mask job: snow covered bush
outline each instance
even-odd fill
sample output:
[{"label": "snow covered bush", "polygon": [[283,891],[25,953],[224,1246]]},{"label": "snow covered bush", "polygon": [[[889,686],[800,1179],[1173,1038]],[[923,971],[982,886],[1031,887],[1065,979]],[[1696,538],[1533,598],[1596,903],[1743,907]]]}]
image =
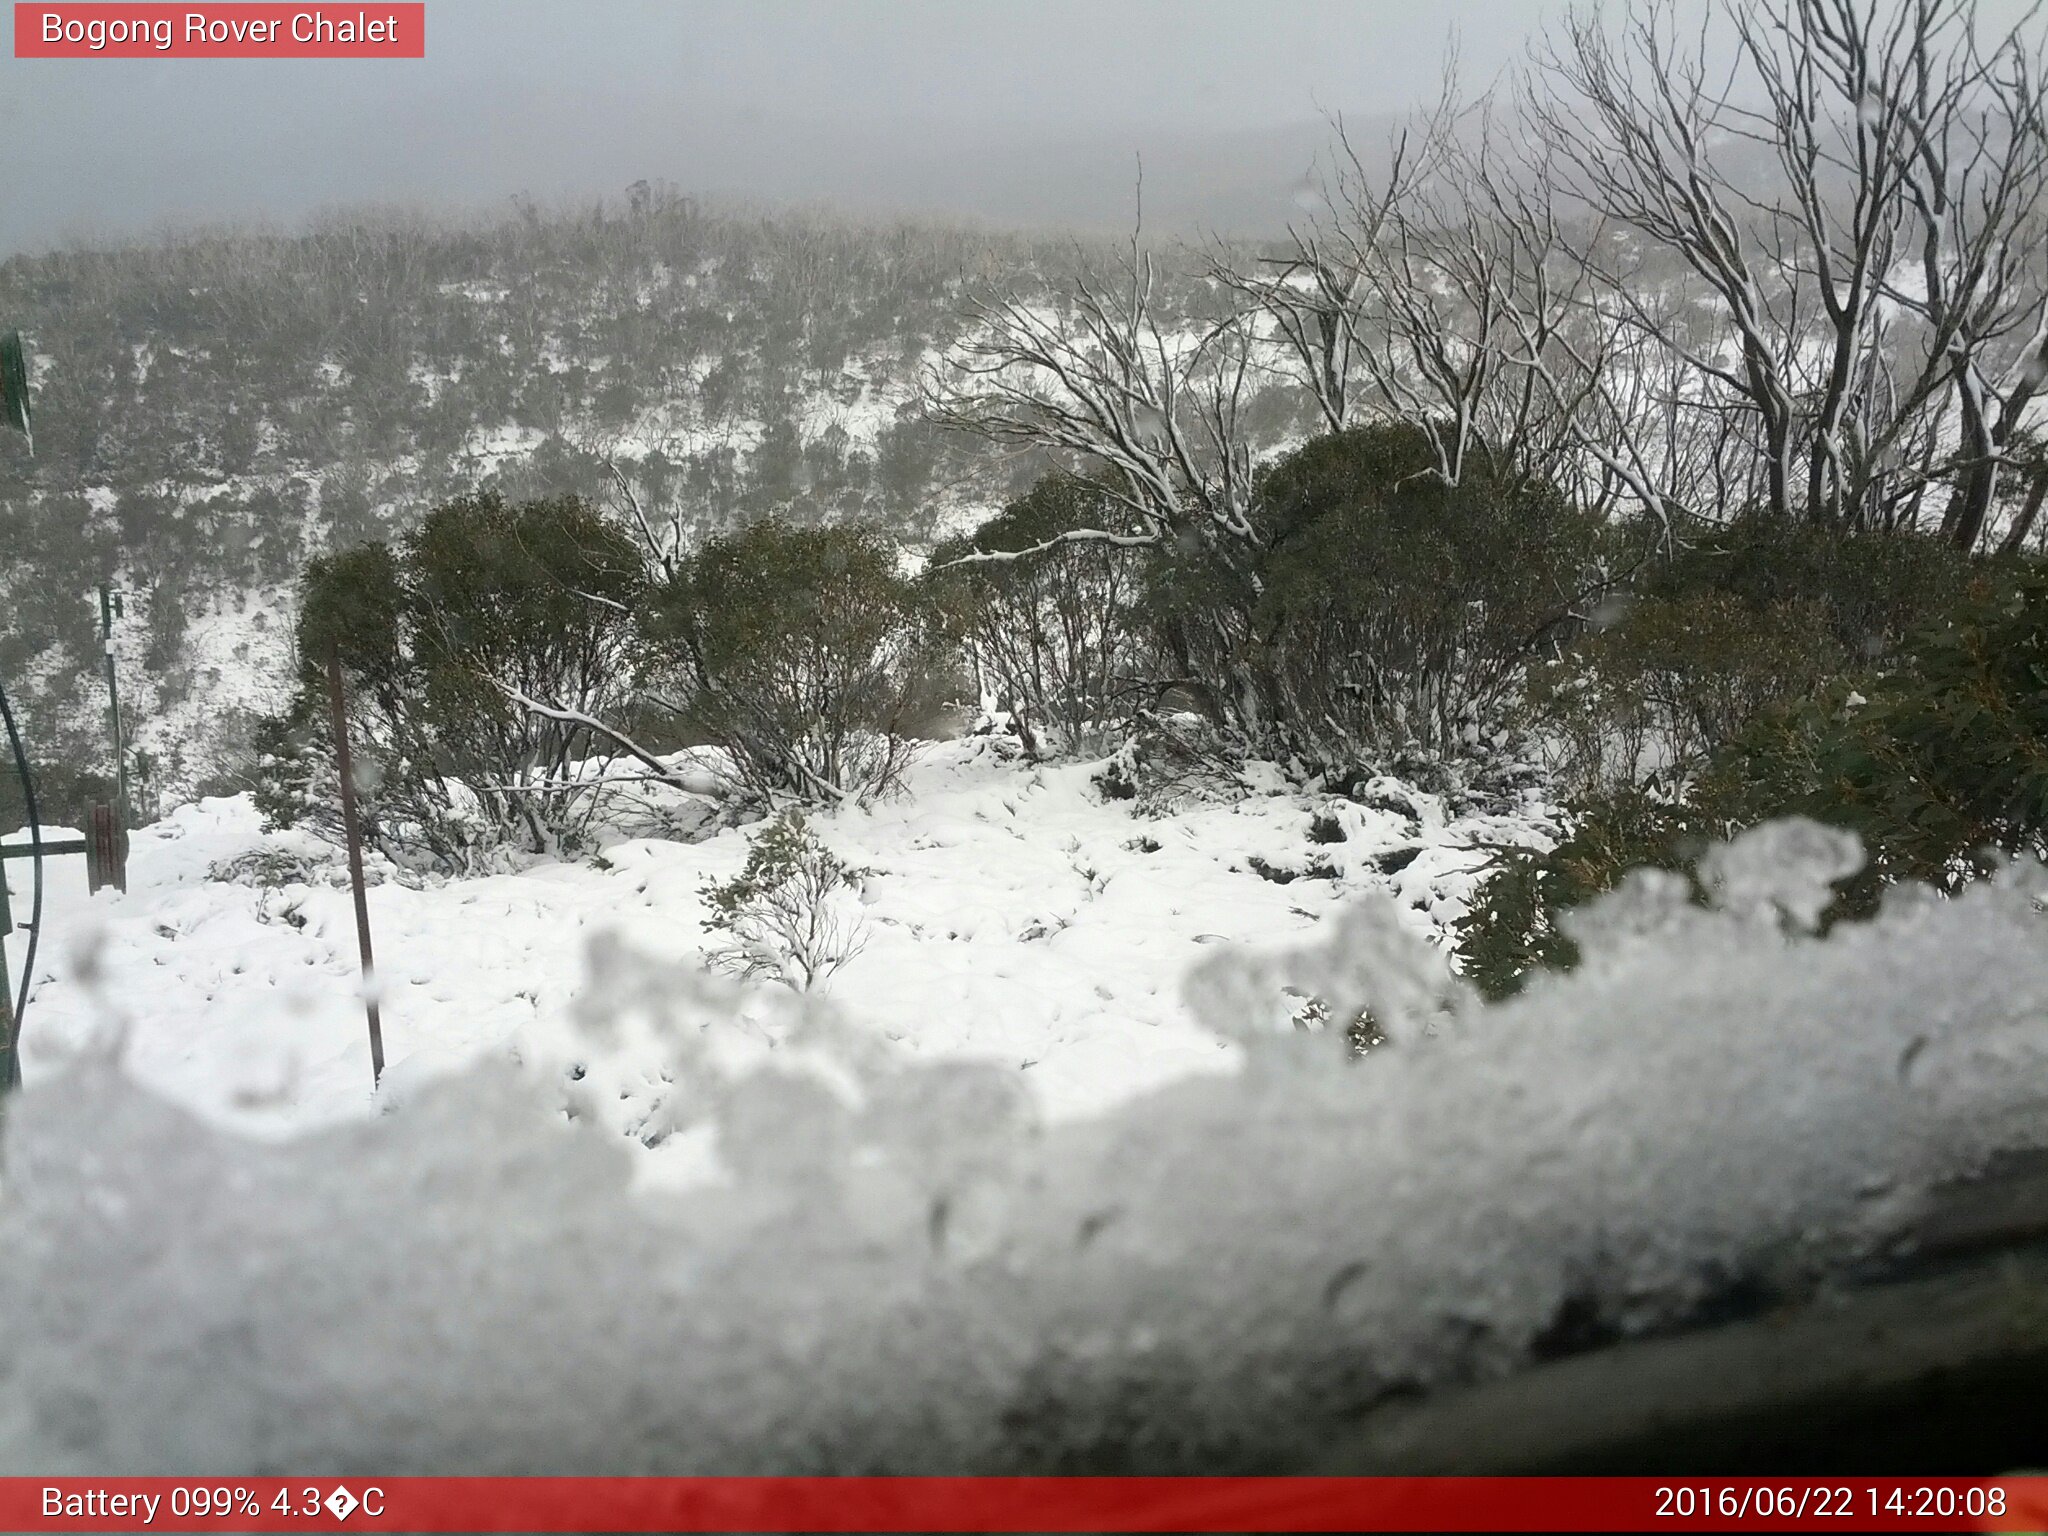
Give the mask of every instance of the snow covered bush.
[{"label": "snow covered bush", "polygon": [[1122,530],[1130,521],[1098,484],[1056,472],[967,537],[945,542],[933,551],[926,580],[936,602],[958,633],[982,688],[1008,716],[1028,755],[1069,752],[1088,757],[1109,749],[1131,707],[1143,696],[1144,659],[1135,610],[1140,575],[1132,551],[1103,541],[1058,542],[1081,530]]},{"label": "snow covered bush", "polygon": [[606,518],[573,497],[509,507],[488,493],[435,509],[398,547],[374,542],[312,561],[306,572],[296,638],[297,685],[287,709],[258,727],[258,803],[273,828],[303,824],[332,840],[340,837],[328,700],[327,657],[338,654],[346,682],[354,774],[365,839],[396,861],[464,871],[506,846],[542,853],[579,845],[601,804],[613,741],[596,722],[621,711],[632,695],[641,562],[633,546]]},{"label": "snow covered bush", "polygon": [[242,884],[265,890],[275,890],[291,885],[310,885],[319,881],[339,878],[332,867],[322,868],[311,858],[297,851],[280,848],[258,848],[212,863],[207,870],[207,880],[215,882]]},{"label": "snow covered bush", "polygon": [[1258,754],[1250,739],[1193,711],[1165,713],[1142,709],[1131,719],[1129,735],[1095,775],[1095,784],[1105,798],[1132,800],[1139,815],[1166,816],[1198,804],[1234,801],[1246,793],[1246,772]]},{"label": "snow covered bush", "polygon": [[789,809],[772,818],[750,841],[745,866],[733,880],[706,886],[700,893],[711,910],[705,926],[725,938],[706,953],[714,967],[741,977],[778,980],[799,991],[808,991],[862,951],[868,926],[859,901],[862,875],[818,840],[801,811]]},{"label": "snow covered bush", "polygon": [[937,650],[935,629],[916,585],[899,573],[896,548],[878,533],[847,526],[800,528],[772,516],[698,548],[652,596],[650,629],[667,668],[685,692],[673,705],[687,723],[727,750],[747,788],[767,800],[864,800],[894,790],[912,749],[906,733]]}]

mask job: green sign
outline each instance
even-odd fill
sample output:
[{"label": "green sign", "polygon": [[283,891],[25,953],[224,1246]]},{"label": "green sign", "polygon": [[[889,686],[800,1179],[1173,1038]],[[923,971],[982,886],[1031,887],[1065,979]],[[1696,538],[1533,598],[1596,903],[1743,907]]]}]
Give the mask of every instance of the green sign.
[{"label": "green sign", "polygon": [[0,335],[0,422],[20,432],[32,442],[28,373],[24,348],[18,330]]}]

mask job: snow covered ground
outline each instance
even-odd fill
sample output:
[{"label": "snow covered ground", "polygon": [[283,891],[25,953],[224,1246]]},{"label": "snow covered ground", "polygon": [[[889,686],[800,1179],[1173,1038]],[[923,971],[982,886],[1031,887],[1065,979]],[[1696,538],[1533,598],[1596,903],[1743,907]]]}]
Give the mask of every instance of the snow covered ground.
[{"label": "snow covered ground", "polygon": [[[421,983],[399,958],[391,1025],[407,1065],[458,1042],[545,1036],[514,989],[574,954],[575,929],[633,928],[601,947],[567,1045],[614,1044],[577,1082],[594,1113],[640,1070],[673,1076],[663,1147],[712,1139],[715,1177],[658,1189],[630,1139],[555,1116],[544,1083],[498,1064],[445,1075],[387,1117],[263,1143],[195,1119],[100,1063],[46,1076],[7,1105],[0,1255],[0,1470],[23,1475],[668,1474],[1269,1471],[1318,1467],[1389,1399],[1506,1375],[1560,1343],[1683,1325],[1735,1296],[1804,1295],[1895,1245],[1939,1186],[2048,1138],[2048,870],[2026,865],[1945,901],[1904,891],[1872,922],[1805,931],[1859,854],[1848,835],[1806,823],[1773,823],[1707,855],[1705,907],[1680,882],[1642,874],[1577,914],[1584,964],[1482,1008],[1409,930],[1423,915],[1365,893],[1271,967],[1213,945],[1187,997],[1244,1068],[1184,1076],[1104,1113],[1040,1122],[1022,1088],[1101,1029],[1203,1042],[1121,953],[1180,959],[1217,920],[1250,937],[1303,925],[1292,891],[1225,867],[1252,846],[1299,854],[1304,807],[1284,797],[1190,814],[1186,840],[1111,859],[1136,822],[1085,799],[1079,770],[1031,777],[953,747],[934,754],[919,801],[834,830],[878,858],[876,907],[906,921],[841,977],[851,1024],[815,1017],[780,987],[749,1001],[625,944],[692,944],[680,899],[728,842],[623,854],[613,872],[555,869],[384,899],[394,949],[430,930],[466,955]],[[156,848],[156,871],[106,908],[105,985],[126,995],[140,1066],[189,1063],[235,1073],[236,1022],[259,1044],[283,949],[242,896],[197,879],[204,853],[249,843],[217,806]],[[1272,1029],[1254,1016],[1277,975],[1385,1022],[1389,1046],[1347,1063],[1338,1041]],[[906,1046],[1047,1054],[1030,1070],[903,1053],[873,1028],[936,984],[912,966],[953,946],[975,961],[941,1007],[896,1018]],[[322,895],[300,963],[325,996],[346,986],[344,906]],[[301,1015],[315,1084],[331,1053],[337,1109],[361,1060],[342,1009]],[[1083,913],[1042,939],[1016,929],[1048,911]],[[1069,858],[1103,862],[1092,901]],[[626,1052],[644,1022],[667,1048]],[[1071,1080],[1110,1084],[1085,1053]],[[920,879],[920,855],[958,883]]]},{"label": "snow covered ground", "polygon": [[[702,885],[734,875],[746,856],[745,827],[696,843],[625,838],[591,862],[537,861],[517,872],[416,886],[385,879],[370,891],[388,1066],[381,1094],[372,1095],[351,908],[337,853],[302,834],[266,835],[246,797],[201,801],[134,835],[128,893],[86,898],[80,859],[56,861],[23,1049],[28,1082],[49,1077],[82,1050],[117,1048],[135,1080],[219,1123],[273,1136],[360,1117],[479,1057],[509,1057],[566,1085],[623,1133],[660,1147],[676,1071],[660,1042],[629,1032],[594,1042],[577,1002],[632,956],[692,968],[704,952]],[[1049,1117],[1091,1114],[1174,1078],[1232,1070],[1240,1050],[1197,1022],[1181,993],[1185,974],[1224,945],[1296,946],[1324,915],[1365,889],[1390,894],[1414,933],[1435,939],[1458,913],[1491,844],[1541,838],[1548,820],[1538,804],[1509,817],[1451,817],[1432,796],[1408,795],[1413,813],[1288,791],[1274,774],[1234,800],[1146,818],[1092,784],[1098,764],[1029,766],[984,737],[927,746],[901,799],[817,818],[814,826],[842,857],[866,870],[867,947],[824,985],[833,1009],[892,1053],[995,1062],[1016,1070]],[[782,988],[734,993],[718,1032],[753,1043],[779,1039],[790,1004]],[[263,852],[310,866],[279,885],[210,878],[210,871]],[[1274,987],[1265,1024],[1284,1032],[1302,1001]],[[17,914],[26,916],[26,866],[13,867]],[[24,936],[7,941],[18,976]]]}]

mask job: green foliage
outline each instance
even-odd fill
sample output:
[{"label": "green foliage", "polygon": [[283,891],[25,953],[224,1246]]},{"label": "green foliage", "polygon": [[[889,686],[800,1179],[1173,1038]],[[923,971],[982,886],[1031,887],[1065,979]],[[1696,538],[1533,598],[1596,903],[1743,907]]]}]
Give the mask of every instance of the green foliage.
[{"label": "green foliage", "polygon": [[1806,694],[1850,663],[1832,637],[1822,605],[1803,599],[1780,600],[1757,608],[1729,591],[1707,590],[1627,603],[1620,620],[1594,629],[1558,660],[1532,670],[1528,699],[1531,717],[1547,731],[1561,779],[1576,788],[1637,787],[1660,781],[1682,783],[1714,752],[1771,705]]},{"label": "green foliage", "polygon": [[1986,580],[1943,621],[1910,638],[1902,665],[1856,690],[1845,683],[1772,712],[1734,742],[1706,777],[1701,796],[1746,821],[1779,806],[1858,831],[1871,851],[1871,863],[1850,902],[1865,910],[1883,884],[1916,879],[1950,891],[1980,874],[1998,854],[2048,853],[2048,567],[2035,566],[2004,580]]},{"label": "green foliage", "polygon": [[299,685],[287,711],[260,724],[257,803],[273,826],[306,821],[332,837],[338,828],[327,712],[327,658],[338,655],[346,681],[359,800],[367,839],[396,859],[421,855],[444,868],[464,868],[487,849],[512,843],[539,852],[574,845],[599,804],[609,742],[597,725],[630,694],[641,570],[636,550],[614,525],[574,498],[512,507],[486,494],[437,508],[399,549],[372,542],[311,562],[304,581],[296,639]]},{"label": "green foliage", "polygon": [[1719,529],[1641,571],[1630,590],[1610,596],[1585,634],[1530,677],[1528,716],[1551,746],[1562,782],[1581,790],[1685,784],[1710,758],[1773,707],[1812,696],[1840,677],[1871,677],[1887,666],[1903,635],[1960,602],[1973,577],[1970,560],[1939,539],[1847,533],[1781,522],[1744,520]]},{"label": "green foliage", "polygon": [[1887,655],[1906,634],[1939,617],[1964,596],[1973,579],[1974,563],[1947,543],[1934,538],[1839,531],[1816,525],[1746,518],[1711,531],[1687,544],[1672,558],[1647,567],[1639,589],[1647,599],[1664,599],[1714,592],[1736,599],[1753,612],[1784,604],[1813,605],[1842,656],[1870,659]]},{"label": "green foliage", "polygon": [[1056,472],[967,537],[944,542],[933,551],[925,584],[935,608],[964,645],[977,677],[1003,708],[1032,756],[1048,751],[1096,752],[1114,735],[1140,684],[1142,656],[1135,631],[1138,572],[1130,550],[1107,542],[1059,542],[1075,532],[1128,533],[1129,516],[1095,483]]},{"label": "green foliage", "polygon": [[821,843],[799,809],[787,809],[770,819],[750,841],[742,872],[727,882],[707,884],[699,893],[709,909],[705,927],[723,938],[706,953],[714,967],[745,977],[778,980],[799,991],[808,991],[858,954],[866,943],[867,923],[858,902],[864,876]]},{"label": "green foliage", "polygon": [[1660,801],[1632,788],[1592,795],[1573,810],[1567,835],[1551,850],[1511,849],[1473,895],[1467,912],[1456,925],[1456,947],[1463,973],[1491,999],[1516,993],[1533,969],[1569,970],[1580,958],[1577,945],[1559,924],[1559,915],[1613,888],[1630,869],[1650,867],[1680,872],[1692,879],[1699,853],[1726,830],[1699,811]]},{"label": "green foliage", "polygon": [[899,573],[894,544],[872,531],[851,527],[798,528],[770,517],[708,543],[684,561],[654,596],[652,634],[667,664],[690,689],[684,708],[688,721],[728,751],[745,783],[766,799],[865,799],[892,790],[911,752],[904,732],[937,649],[937,632],[917,586]]},{"label": "green foliage", "polygon": [[1571,834],[1549,853],[1515,853],[1478,890],[1457,935],[1461,961],[1480,986],[1494,995],[1513,991],[1533,966],[1567,967],[1577,959],[1575,947],[1558,929],[1558,914],[1612,887],[1629,868],[1645,865],[1689,872],[1706,842],[1777,817],[1800,815],[1857,832],[1869,856],[1864,871],[1845,883],[1824,921],[1869,915],[1887,887],[1911,880],[1951,893],[1986,870],[1999,855],[2048,854],[2048,567],[1984,573],[1945,617],[1909,634],[1887,670],[1777,701],[1712,754],[1673,804],[1628,787],[1590,793],[1574,811]]},{"label": "green foliage", "polygon": [[1443,483],[1425,433],[1410,427],[1382,423],[1313,439],[1262,474],[1254,500],[1255,559],[1235,562],[1204,545],[1168,551],[1155,576],[1151,607],[1166,654],[1187,657],[1201,674],[1199,636],[1222,637],[1223,658],[1211,639],[1209,677],[1242,677],[1258,697],[1257,713],[1294,751],[1323,762],[1414,753],[1443,758],[1490,740],[1503,728],[1526,662],[1541,641],[1569,618],[1575,600],[1597,573],[1601,528],[1546,485],[1492,477],[1473,467],[1456,486]]}]

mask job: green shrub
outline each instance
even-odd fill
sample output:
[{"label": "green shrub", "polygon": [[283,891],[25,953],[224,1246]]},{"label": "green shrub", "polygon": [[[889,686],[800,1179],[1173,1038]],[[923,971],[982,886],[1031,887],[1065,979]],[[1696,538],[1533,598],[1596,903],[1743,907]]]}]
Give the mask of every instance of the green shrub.
[{"label": "green shrub", "polygon": [[593,723],[618,710],[632,694],[636,607],[642,586],[639,555],[614,525],[573,497],[509,507],[493,494],[458,500],[435,510],[398,549],[372,542],[309,563],[296,634],[297,686],[286,711],[259,724],[257,802],[274,828],[303,822],[338,840],[339,823],[328,715],[327,658],[337,654],[345,676],[359,807],[367,840],[396,860],[462,870],[491,848],[512,845],[539,852],[575,846],[600,802],[610,742]]},{"label": "green shrub", "polygon": [[1967,593],[1978,566],[1943,540],[1906,534],[1883,535],[1766,519],[1744,519],[1703,534],[1680,549],[1673,558],[1646,567],[1639,589],[1650,600],[1712,592],[1736,599],[1753,612],[1784,603],[1814,605],[1841,654],[1866,660],[1887,656],[1906,635],[1938,619]]},{"label": "green shrub", "polygon": [[1569,621],[1595,572],[1604,538],[1599,524],[1546,485],[1490,478],[1475,467],[1455,486],[1442,483],[1426,435],[1411,427],[1374,425],[1314,439],[1261,474],[1254,499],[1258,557],[1251,567],[1232,566],[1196,550],[1171,550],[1158,565],[1149,607],[1169,655],[1188,632],[1225,636],[1244,649],[1244,672],[1257,680],[1260,714],[1293,751],[1324,764],[1416,752],[1444,759],[1468,753],[1503,731],[1527,662],[1547,636]]},{"label": "green shrub", "polygon": [[1064,751],[1088,754],[1105,748],[1141,690],[1142,665],[1135,613],[1139,576],[1132,550],[1104,542],[1058,542],[1062,536],[1084,530],[1124,532],[1129,519],[1096,484],[1064,474],[1050,475],[971,535],[938,545],[927,569],[926,586],[952,632],[958,635],[980,684],[1007,713],[1030,755]]},{"label": "green shrub", "polygon": [[1631,868],[1651,867],[1681,872],[1692,878],[1699,853],[1727,830],[1701,812],[1655,799],[1639,790],[1625,789],[1592,795],[1571,810],[1568,834],[1550,851],[1512,849],[1475,893],[1454,931],[1462,972],[1491,999],[1518,992],[1532,969],[1570,970],[1580,958],[1577,945],[1558,923],[1559,915],[1613,888]]},{"label": "green shrub", "polygon": [[692,725],[727,750],[745,784],[766,799],[866,799],[894,788],[912,750],[905,733],[938,650],[938,631],[916,585],[899,572],[895,546],[875,532],[845,526],[798,528],[770,517],[708,543],[684,561],[653,597],[651,632],[665,662],[687,691],[679,707]]},{"label": "green shrub", "polygon": [[1758,609],[1728,591],[1705,591],[1629,602],[1621,619],[1588,631],[1565,655],[1532,670],[1528,699],[1530,717],[1547,737],[1558,780],[1578,790],[1684,783],[1713,754],[1772,705],[1805,695],[1848,666],[1819,604],[1804,599],[1778,600]]},{"label": "green shrub", "polygon": [[1970,560],[1938,539],[1853,533],[1745,519],[1714,531],[1639,572],[1629,590],[1611,595],[1569,647],[1531,673],[1527,715],[1563,784],[1580,793],[1659,784],[1679,788],[1767,711],[1815,694],[1841,677],[1868,679],[1891,665],[1902,636],[1946,612],[1962,599],[1974,577]]},{"label": "green shrub", "polygon": [[820,843],[799,810],[786,810],[770,820],[750,841],[745,866],[733,880],[707,885],[699,892],[710,910],[705,926],[723,938],[706,953],[715,968],[744,977],[778,980],[798,991],[807,991],[859,954],[867,941],[867,922],[858,901],[863,876]]},{"label": "green shrub", "polygon": [[1910,880],[1952,893],[2007,854],[2048,855],[2048,568],[1990,567],[1945,617],[1908,635],[1887,670],[1770,705],[1709,758],[1675,803],[1629,787],[1593,791],[1573,808],[1570,834],[1548,853],[1516,852],[1477,890],[1457,933],[1462,966],[1493,995],[1514,991],[1532,967],[1569,967],[1577,951],[1558,926],[1558,914],[1614,886],[1628,869],[1644,865],[1690,872],[1705,844],[1771,819],[1796,815],[1855,831],[1867,850],[1864,870],[1843,884],[1822,922],[1869,915],[1889,887]]},{"label": "green shrub", "polygon": [[1702,784],[1701,798],[1746,821],[1790,810],[1861,833],[1872,857],[1849,901],[1866,910],[1882,886],[1908,879],[1952,891],[1984,871],[1999,855],[2048,854],[2048,567],[2036,566],[2004,579],[1983,580],[1946,620],[1909,638],[1901,665],[1858,690],[1847,682],[1769,713],[1724,752]]}]

